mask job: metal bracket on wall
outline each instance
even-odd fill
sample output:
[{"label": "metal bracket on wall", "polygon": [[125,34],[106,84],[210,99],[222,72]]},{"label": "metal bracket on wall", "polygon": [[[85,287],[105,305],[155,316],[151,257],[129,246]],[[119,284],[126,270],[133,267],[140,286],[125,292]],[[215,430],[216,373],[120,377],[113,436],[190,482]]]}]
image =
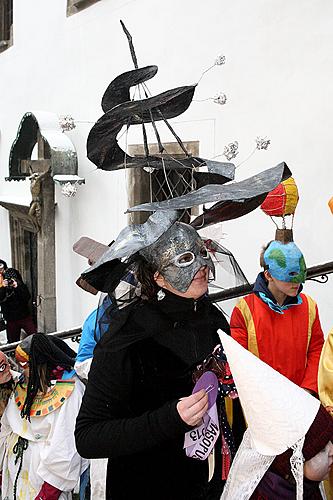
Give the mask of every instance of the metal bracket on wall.
[{"label": "metal bracket on wall", "polygon": [[329,276],[326,274],[324,274],[318,277],[314,277],[307,279],[310,281],[314,281],[318,283],[323,284],[327,283]]}]

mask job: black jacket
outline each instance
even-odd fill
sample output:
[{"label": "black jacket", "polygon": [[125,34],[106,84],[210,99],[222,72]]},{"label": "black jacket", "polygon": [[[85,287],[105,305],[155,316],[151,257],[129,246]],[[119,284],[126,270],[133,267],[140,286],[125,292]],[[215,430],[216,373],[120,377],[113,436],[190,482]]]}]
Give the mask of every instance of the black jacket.
[{"label": "black jacket", "polygon": [[[216,480],[208,484],[208,462],[187,458],[183,448],[185,432],[190,429],[181,419],[176,408],[179,398],[190,395],[193,389],[192,370],[208,356],[220,341],[217,332],[218,327],[228,331],[228,325],[222,313],[205,298],[198,301],[182,298],[168,293],[162,301],[141,302],[132,309],[122,327],[116,332],[110,329],[97,344],[86,390],[76,424],[76,442],[79,453],[86,458],[109,457],[107,484],[107,498],[112,500],[140,498],[159,500],[186,500],[220,498],[222,487],[220,466],[216,472]],[[132,340],[134,331],[138,340]]]},{"label": "black jacket", "polygon": [[17,286],[16,288],[9,286],[0,288],[0,301],[1,311],[6,321],[13,321],[23,319],[31,315],[30,307],[29,303],[31,295],[27,287],[21,279],[20,273],[16,270],[11,268],[6,271],[6,273],[13,272],[8,276],[17,280]]}]

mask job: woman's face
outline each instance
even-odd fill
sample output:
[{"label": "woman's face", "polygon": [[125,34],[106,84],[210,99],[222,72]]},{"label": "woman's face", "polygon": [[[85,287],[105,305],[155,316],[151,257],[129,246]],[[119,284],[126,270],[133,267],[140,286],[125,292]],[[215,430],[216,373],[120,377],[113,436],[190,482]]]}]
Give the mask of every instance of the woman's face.
[{"label": "woman's face", "polygon": [[[172,288],[182,292],[178,295],[188,296],[192,297],[192,293],[197,286],[191,287],[195,277],[202,268],[209,268],[214,277],[215,273],[214,265],[209,252],[204,242],[195,229],[188,225],[180,222],[176,222],[155,243],[144,249],[140,252],[146,261],[150,263],[151,267],[157,271]],[[170,290],[166,285],[161,285]],[[189,292],[190,286],[193,290]]]},{"label": "woman's face", "polygon": [[179,296],[186,298],[191,298],[195,300],[199,298],[207,292],[208,286],[209,268],[206,266],[200,269],[195,275],[189,287],[185,292],[181,292],[176,289],[159,273],[155,273],[154,278],[156,282],[160,287],[165,289]]}]

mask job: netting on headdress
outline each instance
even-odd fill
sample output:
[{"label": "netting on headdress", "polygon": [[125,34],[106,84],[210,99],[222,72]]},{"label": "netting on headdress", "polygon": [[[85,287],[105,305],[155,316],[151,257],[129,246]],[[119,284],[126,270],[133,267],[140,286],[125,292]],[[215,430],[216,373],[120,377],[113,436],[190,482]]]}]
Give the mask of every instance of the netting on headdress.
[{"label": "netting on headdress", "polygon": [[120,279],[117,287],[108,293],[101,293],[97,310],[94,331],[94,336],[97,343],[108,330],[110,325],[116,314],[128,305],[134,302],[140,295],[140,285],[135,276],[135,263],[129,263],[124,276]]},{"label": "netting on headdress", "polygon": [[240,500],[248,500],[251,496],[276,456],[265,456],[256,451],[252,446],[250,431],[248,428],[244,434],[242,442],[237,452],[231,467],[227,481],[224,488],[221,500],[231,500],[235,499]]},{"label": "netting on headdress", "polygon": [[296,500],[302,500],[303,496],[303,469],[304,459],[303,455],[302,450],[304,444],[305,436],[298,440],[295,444],[291,446],[293,453],[290,459],[291,469],[293,475],[296,482]]},{"label": "netting on headdress", "polygon": [[[89,278],[92,285],[103,292],[100,297],[95,327],[95,340],[99,341],[101,337],[109,329],[110,323],[114,319],[115,313],[138,299],[141,295],[141,285],[136,276],[137,269],[140,258],[137,253],[126,259],[103,263],[100,267],[91,272]],[[212,239],[204,239],[205,244],[215,265],[215,281],[208,286],[211,288],[226,289],[242,285],[249,284],[244,274],[232,253],[227,249]],[[99,286],[101,281],[104,286]]]},{"label": "netting on headdress", "polygon": [[[104,285],[101,291],[109,293],[115,293],[116,300],[120,303],[126,303],[140,294],[140,284],[136,277],[136,273],[138,258],[138,253],[129,258],[118,261],[117,265],[110,263],[105,263],[99,268],[95,270],[96,277],[100,275]],[[233,254],[215,240],[203,238],[204,243],[215,266],[215,274],[214,283],[210,283],[210,288],[227,289],[243,285],[248,285],[248,281],[246,277]],[[90,282],[98,289],[97,279]],[[105,268],[108,265],[113,268],[109,270]]]},{"label": "netting on headdress", "polygon": [[210,291],[217,289],[223,289],[221,290],[237,287],[235,286],[247,285],[249,284],[247,279],[235,258],[231,252],[216,241],[212,239],[203,238],[204,241],[215,266],[215,277],[214,282],[209,284]]},{"label": "netting on headdress", "polygon": [[[236,454],[222,495],[221,500],[229,500],[233,499],[242,500],[249,500],[256,488],[276,457],[264,455],[255,450],[252,444],[250,431],[248,428],[244,434],[242,442]],[[293,453],[290,459],[291,471],[294,477],[296,484],[296,500],[301,500],[303,497],[303,470],[304,458],[302,452],[305,436],[291,446]]]}]

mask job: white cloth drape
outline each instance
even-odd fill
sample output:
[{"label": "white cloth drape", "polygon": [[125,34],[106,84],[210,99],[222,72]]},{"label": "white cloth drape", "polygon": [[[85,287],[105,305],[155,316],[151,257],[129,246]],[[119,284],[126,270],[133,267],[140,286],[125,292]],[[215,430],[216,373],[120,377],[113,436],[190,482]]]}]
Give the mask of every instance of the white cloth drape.
[{"label": "white cloth drape", "polygon": [[16,455],[12,452],[19,436],[28,440],[28,447],[23,454],[22,468],[17,483],[17,497],[21,500],[34,500],[45,481],[62,491],[60,500],[71,499],[71,492],[77,484],[81,474],[88,466],[89,462],[79,456],[75,446],[74,432],[76,419],[80,406],[85,386],[76,378],[73,392],[61,407],[45,416],[39,417],[31,417],[31,421],[22,419],[12,394],[1,421],[0,442],[0,455],[3,459],[2,468],[2,497],[11,500],[13,496],[13,488],[19,466],[20,460],[15,464]]}]

